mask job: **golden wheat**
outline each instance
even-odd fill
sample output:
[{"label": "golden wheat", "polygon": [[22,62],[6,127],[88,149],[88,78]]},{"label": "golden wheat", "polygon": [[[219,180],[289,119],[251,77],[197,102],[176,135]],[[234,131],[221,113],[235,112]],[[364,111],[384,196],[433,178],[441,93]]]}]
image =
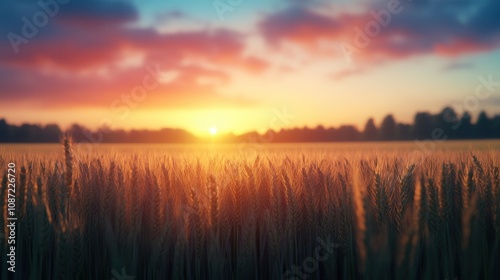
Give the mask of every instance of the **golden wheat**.
[{"label": "golden wheat", "polygon": [[[296,153],[250,155],[246,157],[229,153],[215,156],[140,154],[132,156],[100,155],[79,156],[76,163],[70,139],[64,137],[60,159],[34,157],[29,161],[20,154],[17,159],[20,163],[18,210],[21,224],[18,251],[20,273],[13,279],[111,279],[114,271],[121,272],[122,268],[138,279],[394,279],[496,279],[500,272],[496,264],[500,235],[500,182],[497,152],[477,152],[473,154],[437,154],[403,159],[395,153],[385,155],[346,153],[324,155]],[[5,231],[7,175],[2,174],[0,201],[2,231]],[[334,244],[325,246],[327,239]],[[6,247],[2,246],[2,259]]]}]

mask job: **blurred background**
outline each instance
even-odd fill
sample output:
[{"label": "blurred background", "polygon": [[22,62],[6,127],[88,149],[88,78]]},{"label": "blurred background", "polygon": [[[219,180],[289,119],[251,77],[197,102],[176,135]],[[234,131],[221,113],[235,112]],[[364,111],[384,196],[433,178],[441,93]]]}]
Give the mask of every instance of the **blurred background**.
[{"label": "blurred background", "polygon": [[209,132],[242,134],[251,131],[263,132],[296,127],[338,127],[345,124],[354,125],[362,133],[370,117],[378,128],[390,113],[396,123],[414,124],[417,112],[444,115],[450,113],[448,125],[457,124],[464,116],[474,123],[482,111],[488,122],[487,130],[493,129],[494,115],[500,112],[500,74],[498,70],[500,59],[500,4],[496,1],[359,1],[226,0],[212,1],[39,0],[1,1],[0,8],[0,115],[4,125],[54,124],[63,130],[76,123],[93,130],[104,127],[115,130],[177,128],[198,136],[208,136]]}]

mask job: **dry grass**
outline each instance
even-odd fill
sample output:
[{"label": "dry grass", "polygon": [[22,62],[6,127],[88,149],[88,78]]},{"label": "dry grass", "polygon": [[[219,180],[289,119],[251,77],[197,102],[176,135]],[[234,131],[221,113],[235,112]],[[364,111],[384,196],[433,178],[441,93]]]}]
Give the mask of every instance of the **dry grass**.
[{"label": "dry grass", "polygon": [[[381,155],[373,153],[360,154],[345,152],[333,155],[286,153],[241,156],[232,153],[217,155],[195,156],[148,154],[132,156],[102,155],[84,157],[76,161],[68,139],[63,139],[64,153],[58,158],[26,157],[19,155],[0,156],[0,162],[14,161],[19,166],[18,191],[17,271],[13,279],[111,279],[113,270],[121,272],[123,268],[137,279],[472,279],[500,279],[500,198],[498,152],[433,154],[425,157],[402,158],[397,152]],[[314,257],[319,239],[335,242],[335,251],[321,251],[322,258],[313,269],[304,265]],[[5,229],[5,201],[6,175],[0,174],[2,178],[0,204],[2,211],[1,226]],[[7,279],[5,249],[3,245],[1,250],[0,279]],[[301,270],[298,274],[287,273],[295,268]]]}]

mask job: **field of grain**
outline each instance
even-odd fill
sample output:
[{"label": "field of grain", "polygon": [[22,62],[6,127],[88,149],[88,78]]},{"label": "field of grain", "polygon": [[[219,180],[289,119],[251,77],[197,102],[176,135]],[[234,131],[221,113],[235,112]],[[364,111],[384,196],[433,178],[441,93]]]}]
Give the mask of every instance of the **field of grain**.
[{"label": "field of grain", "polygon": [[17,233],[16,274],[7,275],[7,243],[3,236],[0,251],[0,279],[26,279],[314,279],[500,279],[500,151],[492,148],[439,150],[427,153],[408,153],[407,149],[366,150],[360,149],[293,149],[262,151],[207,150],[195,153],[133,148],[128,152],[108,150],[84,154],[69,143],[57,147],[58,151],[35,152],[25,148],[4,148],[0,153],[1,188],[0,201],[2,234],[6,237],[7,165],[11,162],[16,164]]}]

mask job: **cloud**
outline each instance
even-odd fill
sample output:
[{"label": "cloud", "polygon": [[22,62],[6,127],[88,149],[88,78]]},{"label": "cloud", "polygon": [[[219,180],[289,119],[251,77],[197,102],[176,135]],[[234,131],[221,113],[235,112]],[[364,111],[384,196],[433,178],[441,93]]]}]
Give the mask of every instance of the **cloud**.
[{"label": "cloud", "polygon": [[44,38],[22,45],[20,51],[17,55],[12,52],[10,44],[0,44],[0,65],[5,65],[27,67],[44,67],[48,66],[75,71],[95,67],[99,67],[122,60],[124,56],[133,53],[143,53],[150,59],[176,65],[187,59],[251,71],[262,70],[266,68],[266,62],[260,58],[244,56],[245,47],[242,35],[228,30],[206,30],[161,34],[151,28],[138,29],[113,28],[115,29],[99,29],[95,30],[73,29],[67,32],[61,31],[59,36]]},{"label": "cloud", "polygon": [[361,74],[367,71],[366,69],[362,68],[351,68],[353,69],[348,69],[337,72],[332,74],[331,78],[334,80],[339,81],[352,76]]},{"label": "cloud", "polygon": [[[216,87],[229,81],[229,77],[226,73],[197,66],[189,66],[174,68],[168,68],[155,64],[117,70],[111,78],[104,75],[93,74],[89,75],[83,75],[72,73],[58,74],[44,73],[35,69],[28,70],[24,69],[0,69],[0,83],[2,87],[0,91],[0,97],[3,105],[7,104],[16,105],[22,104],[40,108],[74,108],[78,107],[97,108],[110,108],[115,100],[126,100],[123,98],[130,98],[137,87],[143,87],[143,81],[146,76],[155,77],[150,73],[177,73],[165,82],[161,75],[156,79],[151,79],[147,82],[155,85],[151,90],[147,90],[146,97],[139,102],[142,108],[201,107],[254,106],[256,102],[250,99],[239,96],[228,96],[219,94]],[[197,80],[201,77],[208,79],[211,83],[201,83]]]},{"label": "cloud", "polygon": [[91,0],[70,0],[66,5],[62,6],[60,12],[55,19],[63,24],[78,27],[93,28],[108,28],[113,25],[121,25],[129,22],[133,22],[137,20],[139,15],[137,8],[128,1]]},{"label": "cloud", "polygon": [[285,42],[291,42],[305,46],[316,45],[321,39],[336,38],[343,29],[343,22],[339,19],[324,15],[303,6],[294,6],[284,10],[280,11],[270,15],[258,24],[258,26],[264,38],[271,44],[279,44]]},{"label": "cloud", "polygon": [[[270,61],[249,53],[249,35],[233,28],[212,28],[202,25],[186,30],[165,30],[141,24],[137,7],[128,1],[92,0],[73,0],[65,5],[60,5],[58,13],[49,19],[47,24],[38,28],[37,34],[19,46],[19,53],[15,53],[7,35],[12,32],[22,36],[23,17],[31,21],[36,13],[44,10],[34,1],[4,1],[0,6],[0,95],[3,103],[25,102],[36,106],[52,107],[107,106],[116,98],[131,91],[145,74],[145,67],[160,64],[162,71],[176,73],[175,79],[158,87],[143,104],[152,107],[195,106],[206,104],[232,105],[253,104],[253,100],[219,94],[218,88],[230,83],[235,74],[241,72],[253,75],[260,75],[270,68]],[[453,58],[479,52],[487,52],[500,47],[500,4],[494,1],[468,4],[433,4],[423,1],[417,4],[402,2],[403,12],[392,16],[388,25],[356,54],[357,67],[332,74],[332,79],[339,80],[367,71],[379,63],[423,55],[432,55]],[[296,1],[288,1],[287,8],[265,15],[256,25],[259,35],[268,44],[268,58],[279,53],[288,45],[297,46],[318,59],[345,59],[337,48],[324,47],[344,42],[354,45],[355,28],[363,28],[374,19],[373,13],[387,7],[379,2],[363,6],[363,11],[331,10],[321,0],[312,4]],[[173,11],[154,18],[152,22],[177,23],[190,17],[182,12]],[[450,64],[446,70],[462,69],[468,65]]]},{"label": "cloud", "polygon": [[491,97],[487,100],[490,105],[494,107],[500,107],[500,97],[494,96]]},{"label": "cloud", "polygon": [[[161,65],[162,71],[175,71],[179,75],[170,83],[161,85],[151,93],[151,97],[144,101],[144,106],[155,107],[192,106],[218,104],[222,106],[234,104],[253,104],[251,100],[238,97],[221,96],[218,92],[218,86],[228,84],[234,72],[241,71],[251,73],[259,73],[267,69],[268,63],[263,59],[246,54],[245,35],[226,29],[201,28],[197,30],[162,33],[152,27],[139,27],[133,23],[137,22],[138,14],[136,7],[127,1],[116,1],[100,0],[82,1],[74,0],[65,5],[60,5],[58,14],[51,18],[48,24],[38,29],[38,33],[25,44],[20,44],[18,54],[14,52],[11,44],[4,35],[0,41],[0,97],[4,103],[24,102],[33,106],[54,107],[84,107],[108,106],[112,101],[123,94],[128,93],[140,83],[145,74],[145,67],[153,65]],[[0,19],[0,23],[6,22],[10,24],[2,33],[15,32],[22,37],[22,17],[30,17],[42,8],[33,4],[1,4],[2,8],[7,7],[12,8],[12,16],[0,11],[6,18]],[[177,12],[163,15],[175,20],[183,16]],[[123,62],[132,58],[138,58],[130,66]],[[201,78],[212,82],[206,83],[198,83]]]},{"label": "cloud", "polygon": [[376,20],[373,14],[388,8],[379,2],[365,6],[365,13],[331,12],[321,11],[306,5],[293,5],[286,9],[268,15],[258,24],[260,32],[269,45],[276,48],[286,44],[293,44],[301,47],[310,52],[315,50],[320,56],[324,56],[321,45],[326,42],[337,44],[343,42],[357,48],[358,52],[354,54],[360,63],[372,63],[387,60],[397,60],[419,55],[434,55],[448,57],[458,57],[474,53],[492,51],[500,46],[500,3],[493,1],[485,1],[480,3],[464,4],[430,3],[412,4],[405,2],[401,2],[402,12],[392,15],[387,27],[381,26],[379,34],[375,36],[368,36],[369,42],[366,46],[359,46],[356,42],[357,28],[366,34],[365,28],[367,24]]},{"label": "cloud", "polygon": [[178,21],[187,18],[186,14],[180,11],[176,10],[172,11],[169,11],[161,13],[156,14],[153,21],[155,25],[159,25]]},{"label": "cloud", "polygon": [[43,0],[39,1],[3,1],[0,5],[0,29],[1,39],[6,41],[6,35],[11,32],[22,35],[22,29],[24,24],[23,17],[32,23],[38,21],[44,23],[44,14],[47,18],[46,23],[41,26],[34,25],[40,30],[36,37],[43,36],[56,36],[61,29],[91,27],[108,28],[115,25],[121,25],[130,22],[135,22],[138,18],[138,10],[128,1],[124,1],[116,0],[112,1],[106,0]]},{"label": "cloud", "polygon": [[450,71],[461,70],[472,69],[474,66],[474,64],[465,62],[454,62],[450,63],[443,68],[443,71]]}]

